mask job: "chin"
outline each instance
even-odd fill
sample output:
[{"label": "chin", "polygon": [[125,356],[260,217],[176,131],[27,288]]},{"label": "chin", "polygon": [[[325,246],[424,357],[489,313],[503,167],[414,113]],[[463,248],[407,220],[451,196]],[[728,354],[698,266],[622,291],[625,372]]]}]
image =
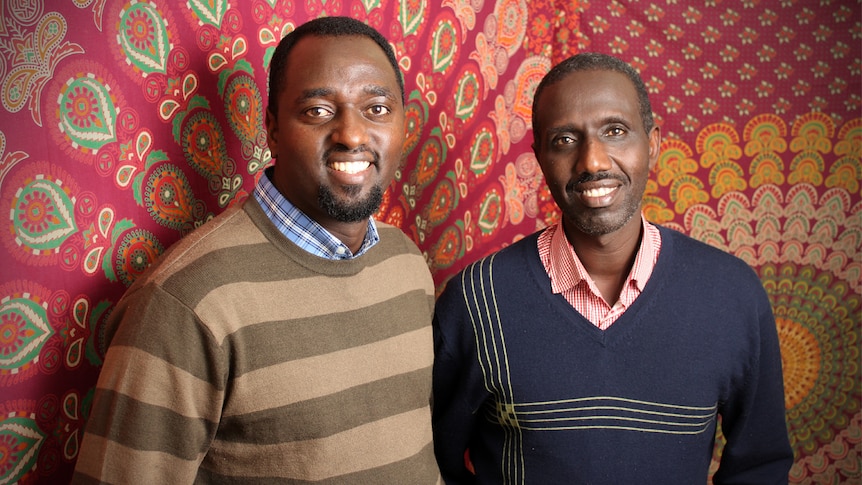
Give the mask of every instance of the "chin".
[{"label": "chin", "polygon": [[[336,197],[330,189],[321,186],[319,193],[318,201],[321,208],[331,217],[343,223],[352,223],[364,221],[376,213],[383,201],[383,189],[376,184],[365,197],[360,199],[348,199]],[[357,186],[351,186],[348,195],[352,192],[357,192],[362,188]]]}]

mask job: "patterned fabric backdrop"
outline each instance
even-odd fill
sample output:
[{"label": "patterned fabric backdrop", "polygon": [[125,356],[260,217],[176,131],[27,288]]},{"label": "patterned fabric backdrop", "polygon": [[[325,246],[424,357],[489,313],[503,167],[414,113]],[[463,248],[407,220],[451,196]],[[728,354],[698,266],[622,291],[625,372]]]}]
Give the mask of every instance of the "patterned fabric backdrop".
[{"label": "patterned fabric backdrop", "polygon": [[647,83],[664,136],[663,153],[645,195],[647,217],[740,256],[756,269],[773,301],[784,361],[787,417],[797,459],[790,476],[793,483],[859,483],[862,475],[862,412],[860,406],[860,316],[862,293],[862,18],[859,0],[708,0],[696,3],[671,0],[560,1],[548,0],[191,0],[0,0],[0,241],[0,483],[66,483],[76,459],[104,349],[101,329],[122,292],[171,244],[245,196],[270,160],[263,129],[268,59],[280,38],[305,20],[322,15],[348,15],[366,21],[391,39],[404,72],[408,91],[408,158],[389,191],[378,218],[400,226],[424,251],[439,288],[463,265],[559,219],[531,150],[530,105],[535,85],[552,64],[580,50],[614,53],[636,65]]}]

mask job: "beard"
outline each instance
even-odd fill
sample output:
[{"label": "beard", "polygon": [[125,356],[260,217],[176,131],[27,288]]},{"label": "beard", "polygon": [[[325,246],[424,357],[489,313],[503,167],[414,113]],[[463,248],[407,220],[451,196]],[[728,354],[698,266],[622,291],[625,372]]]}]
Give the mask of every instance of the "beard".
[{"label": "beard", "polygon": [[[358,200],[341,198],[337,197],[330,188],[323,186],[319,187],[318,196],[318,202],[320,207],[330,216],[340,222],[347,223],[359,222],[367,219],[373,215],[379,208],[383,200],[383,189],[378,185],[374,185],[366,197]],[[348,197],[352,197],[358,194],[361,189],[359,186],[347,186],[342,189]]]},{"label": "beard", "polygon": [[603,215],[592,214],[592,209],[585,213],[581,213],[570,219],[574,226],[581,232],[590,236],[600,236],[613,233],[625,226],[634,216],[640,212],[640,205],[639,201],[627,201],[625,205],[625,211],[610,217]]},{"label": "beard", "polygon": [[[627,193],[620,207],[614,211],[609,211],[605,208],[597,209],[569,209],[568,214],[564,214],[578,231],[590,236],[603,236],[617,231],[623,227],[636,215],[640,214],[643,195],[646,187],[646,179],[635,182]],[[615,177],[605,174],[582,176],[581,181],[593,181]],[[576,197],[572,188],[567,186],[567,191],[572,198]]]}]

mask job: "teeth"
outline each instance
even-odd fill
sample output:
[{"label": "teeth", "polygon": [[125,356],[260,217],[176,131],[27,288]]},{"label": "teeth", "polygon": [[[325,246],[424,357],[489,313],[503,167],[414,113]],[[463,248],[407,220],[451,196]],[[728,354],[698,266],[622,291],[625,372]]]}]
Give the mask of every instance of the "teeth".
[{"label": "teeth", "polygon": [[614,188],[610,188],[604,187],[606,188],[599,188],[586,190],[582,193],[587,197],[601,197],[609,194],[615,190]]},{"label": "teeth", "polygon": [[362,172],[370,167],[370,162],[336,162],[331,164],[331,168],[334,170],[351,174]]}]

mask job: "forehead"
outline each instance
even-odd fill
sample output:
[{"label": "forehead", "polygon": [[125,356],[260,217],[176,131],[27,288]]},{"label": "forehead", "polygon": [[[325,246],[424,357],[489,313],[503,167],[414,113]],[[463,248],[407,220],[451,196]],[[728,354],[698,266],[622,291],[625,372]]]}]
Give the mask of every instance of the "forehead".
[{"label": "forehead", "polygon": [[345,36],[316,36],[312,35],[300,39],[289,53],[284,74],[285,87],[292,87],[320,84],[339,84],[361,82],[371,82],[389,88],[398,89],[396,75],[386,55],[378,44],[368,37],[355,35]]},{"label": "forehead", "polygon": [[539,126],[546,127],[547,123],[572,118],[583,120],[604,114],[620,117],[633,118],[633,122],[640,122],[639,98],[633,83],[625,74],[616,71],[596,69],[595,70],[576,71],[569,73],[553,84],[546,87],[539,97],[535,112]]}]

